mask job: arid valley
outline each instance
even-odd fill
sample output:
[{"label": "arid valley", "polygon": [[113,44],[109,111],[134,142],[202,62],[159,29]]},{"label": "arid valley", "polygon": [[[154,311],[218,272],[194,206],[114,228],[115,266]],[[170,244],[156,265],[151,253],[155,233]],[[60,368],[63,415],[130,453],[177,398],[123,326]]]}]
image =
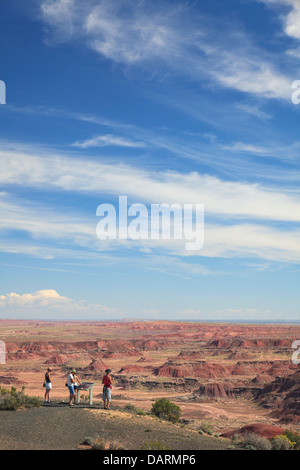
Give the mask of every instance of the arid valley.
[{"label": "arid valley", "polygon": [[[42,385],[47,367],[52,367],[53,388],[51,392],[52,400],[68,402],[68,392],[65,384],[69,368],[76,368],[78,377],[83,381],[94,382],[94,403],[102,405],[102,375],[107,367],[111,368],[114,381],[112,396],[112,406],[125,407],[129,404],[148,412],[156,398],[165,397],[180,406],[182,422],[195,430],[204,422],[213,426],[214,431],[223,434],[254,423],[281,426],[299,431],[300,419],[300,366],[292,362],[292,343],[300,338],[300,326],[296,324],[244,324],[149,321],[105,322],[59,322],[8,320],[0,320],[0,338],[6,345],[6,363],[0,366],[0,385],[7,388],[14,386],[18,389],[25,387],[26,394],[43,398],[44,392]],[[82,400],[86,399],[82,392]]]}]

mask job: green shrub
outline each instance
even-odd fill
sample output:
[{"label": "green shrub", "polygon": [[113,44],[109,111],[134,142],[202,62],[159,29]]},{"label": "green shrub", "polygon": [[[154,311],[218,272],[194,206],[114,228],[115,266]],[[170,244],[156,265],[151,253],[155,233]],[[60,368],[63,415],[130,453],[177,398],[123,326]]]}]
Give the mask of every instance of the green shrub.
[{"label": "green shrub", "polygon": [[16,387],[11,387],[11,390],[1,388],[0,399],[0,410],[16,410],[22,408],[27,408],[38,407],[42,405],[42,401],[36,397],[31,397],[24,394],[23,391],[17,392]]},{"label": "green shrub", "polygon": [[238,443],[240,440],[240,436],[238,434],[234,434],[231,438],[232,442],[234,443]]},{"label": "green shrub", "polygon": [[294,443],[290,441],[288,437],[284,435],[280,435],[275,437],[271,440],[272,450],[292,450],[293,448]]},{"label": "green shrub", "polygon": [[136,411],[136,407],[134,405],[129,403],[129,405],[128,403],[125,407],[126,410],[135,411]]},{"label": "green shrub", "polygon": [[288,430],[287,430],[283,432],[283,435],[287,437],[293,444],[293,448],[296,450],[300,450],[300,435],[299,433],[295,431],[295,432]]},{"label": "green shrub", "polygon": [[202,423],[200,427],[200,430],[207,434],[212,435],[213,433],[213,429],[211,425],[207,423]]},{"label": "green shrub", "polygon": [[255,433],[245,433],[242,438],[242,446],[249,449],[254,450],[271,450],[272,447],[270,441],[266,438],[259,435]]},{"label": "green shrub", "polygon": [[92,446],[93,442],[93,438],[89,437],[85,437],[84,441],[82,443],[83,445],[87,445]]},{"label": "green shrub", "polygon": [[176,405],[165,398],[161,398],[156,401],[152,406],[151,413],[160,418],[164,419],[173,423],[178,423],[181,413],[180,407]]},{"label": "green shrub", "polygon": [[92,450],[124,450],[124,448],[116,441],[108,441],[102,438],[98,437],[93,440],[91,447]]},{"label": "green shrub", "polygon": [[141,450],[170,450],[169,448],[165,446],[162,442],[158,441],[150,441],[144,443],[146,444],[142,445]]},{"label": "green shrub", "polygon": [[250,450],[257,450],[256,447],[250,444],[246,444],[248,445],[245,445],[245,449]]}]

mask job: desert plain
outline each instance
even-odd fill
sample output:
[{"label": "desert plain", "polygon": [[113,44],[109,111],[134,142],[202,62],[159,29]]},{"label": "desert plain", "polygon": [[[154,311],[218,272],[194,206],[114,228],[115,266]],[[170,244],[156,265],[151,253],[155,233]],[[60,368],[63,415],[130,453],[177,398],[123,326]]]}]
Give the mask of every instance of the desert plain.
[{"label": "desert plain", "polygon": [[[6,362],[0,365],[0,386],[7,388],[14,386],[19,390],[24,386],[26,395],[44,398],[44,375],[48,367],[52,368],[53,388],[51,392],[51,400],[68,403],[68,390],[65,385],[69,369],[74,367],[80,380],[95,383],[93,394],[94,403],[102,407],[102,377],[106,368],[111,368],[114,379],[112,395],[112,407],[125,407],[130,404],[143,411],[149,411],[157,398],[165,397],[179,406],[182,412],[181,421],[193,429],[198,429],[201,423],[209,423],[215,431],[221,434],[255,423],[288,427],[294,430],[300,430],[300,368],[292,360],[292,343],[300,339],[300,324],[247,324],[162,321],[78,322],[57,321],[0,320],[0,340],[5,343]],[[87,394],[81,393],[83,403],[87,398]]]}]

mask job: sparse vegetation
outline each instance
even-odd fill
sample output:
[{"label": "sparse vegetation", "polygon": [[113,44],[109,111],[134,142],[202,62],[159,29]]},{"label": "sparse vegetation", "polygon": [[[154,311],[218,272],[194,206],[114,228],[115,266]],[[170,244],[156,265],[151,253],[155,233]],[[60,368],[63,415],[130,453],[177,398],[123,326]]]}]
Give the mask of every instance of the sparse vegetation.
[{"label": "sparse vegetation", "polygon": [[242,438],[242,442],[241,443],[244,448],[250,450],[271,450],[272,446],[270,442],[267,438],[261,436],[255,433],[245,433]]},{"label": "sparse vegetation", "polygon": [[289,439],[286,435],[281,435],[274,437],[271,441],[272,450],[292,450],[294,446],[294,443],[291,441]]},{"label": "sparse vegetation", "polygon": [[199,433],[201,430],[203,434],[204,433],[209,435],[213,435],[213,429],[211,425],[207,423],[202,423],[200,427]]},{"label": "sparse vegetation", "polygon": [[42,401],[36,397],[30,397],[24,394],[24,388],[19,393],[14,386],[10,390],[0,387],[0,410],[16,410],[22,408],[27,408],[38,407],[42,405]]},{"label": "sparse vegetation", "polygon": [[[228,327],[208,324],[201,333],[206,338],[202,347],[198,348],[199,338],[198,326],[181,323],[167,324],[129,323],[125,329],[113,324],[92,325],[87,322],[80,326],[71,323],[67,325],[53,323],[50,329],[43,324],[22,326],[1,324],[0,331],[11,344],[8,348],[11,360],[9,367],[3,369],[1,385],[10,390],[0,389],[0,408],[7,409],[34,406],[34,398],[26,403],[25,394],[43,397],[42,382],[46,359],[53,359],[55,381],[51,396],[52,404],[19,413],[2,412],[2,418],[7,417],[5,433],[21,447],[37,447],[39,443],[35,433],[48,422],[59,423],[51,426],[52,434],[43,445],[56,447],[78,446],[86,437],[86,446],[90,448],[96,436],[104,437],[110,443],[115,439],[128,448],[139,449],[147,441],[163,443],[172,449],[187,448],[240,448],[257,449],[256,442],[244,442],[243,432],[247,431],[268,436],[272,448],[287,448],[300,449],[300,434],[290,431],[283,432],[284,427],[297,425],[299,408],[287,408],[287,419],[277,423],[270,419],[270,407],[259,406],[262,402],[273,406],[278,418],[285,417],[281,412],[284,394],[276,389],[273,393],[252,396],[251,402],[246,394],[235,393],[235,374],[240,374],[238,390],[248,389],[249,378],[255,380],[257,392],[261,392],[277,375],[286,381],[287,367],[281,362],[283,351],[287,350],[285,342],[292,334],[290,329],[274,326],[269,337],[269,327],[235,326],[237,335],[246,343],[240,347],[232,346],[232,326]],[[96,382],[94,407],[84,406],[89,403],[89,394],[81,393],[81,404],[74,413],[67,408],[68,390],[64,387],[68,366],[77,367],[81,379]],[[114,390],[111,413],[102,412],[101,379],[101,363],[99,355],[95,353],[95,339],[100,339],[104,351],[103,362],[108,363],[113,358],[113,372],[123,391]],[[204,375],[211,370],[216,379],[199,380],[198,368]],[[88,368],[92,356],[100,369],[94,370]],[[289,442],[281,437],[272,442],[274,432],[286,436]],[[72,435],[65,432],[67,420],[74,431]],[[298,383],[291,367],[291,384]],[[88,417],[80,420],[80,426],[73,424],[80,415]],[[76,348],[76,362],[68,362]],[[8,437],[0,444],[9,448],[10,443]],[[32,430],[29,434],[22,432],[26,424]],[[166,337],[154,334],[158,331],[169,333]],[[88,425],[98,419],[102,426]],[[115,349],[111,351],[110,344],[117,339]],[[153,404],[163,395],[165,406],[160,402]],[[292,388],[293,397],[297,397],[297,388]],[[225,433],[229,437],[217,437],[219,432]],[[130,341],[137,341],[134,348],[130,348]],[[44,353],[40,356],[34,354],[40,349]],[[271,431],[272,424],[281,429]],[[36,425],[35,417],[41,417]],[[119,373],[126,362],[125,370]]]},{"label": "sparse vegetation", "polygon": [[132,411],[136,411],[136,407],[132,404],[128,403],[125,407],[126,410]]},{"label": "sparse vegetation", "polygon": [[125,450],[123,446],[120,445],[120,443],[114,440],[112,441],[108,441],[105,439],[101,437],[97,437],[92,441],[91,448],[93,450]]},{"label": "sparse vegetation", "polygon": [[180,407],[166,399],[167,398],[161,398],[156,401],[152,406],[151,413],[158,417],[171,422],[174,423],[178,423],[181,413]]},{"label": "sparse vegetation", "polygon": [[147,414],[144,410],[137,408],[132,403],[131,405],[130,403],[125,406],[125,410],[134,412],[135,413],[140,416],[143,416]]},{"label": "sparse vegetation", "polygon": [[285,430],[287,431],[284,431],[283,436],[286,436],[293,444],[293,449],[296,450],[300,450],[300,435],[298,432],[294,432],[289,430]]},{"label": "sparse vegetation", "polygon": [[148,441],[150,442],[145,442],[141,448],[141,450],[170,450],[169,448],[165,446],[166,445],[159,441]]},{"label": "sparse vegetation", "polygon": [[83,445],[87,445],[91,446],[93,443],[93,438],[89,437],[85,437],[84,441],[82,443]]}]

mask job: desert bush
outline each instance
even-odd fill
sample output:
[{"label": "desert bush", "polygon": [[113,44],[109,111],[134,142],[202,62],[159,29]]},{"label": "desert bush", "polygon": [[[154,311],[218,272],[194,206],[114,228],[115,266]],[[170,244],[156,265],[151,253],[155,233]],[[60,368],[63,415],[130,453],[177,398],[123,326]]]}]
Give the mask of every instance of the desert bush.
[{"label": "desert bush", "polygon": [[81,443],[84,445],[90,445],[90,447],[93,443],[93,438],[89,437],[85,437],[83,442]]},{"label": "desert bush", "polygon": [[178,423],[181,413],[180,407],[176,405],[165,398],[161,398],[156,401],[152,406],[151,413],[160,418],[164,419],[173,423]]},{"label": "desert bush", "polygon": [[124,450],[124,446],[123,448],[117,441],[108,441],[105,439],[98,437],[94,439],[91,445],[91,449],[94,450]]},{"label": "desert bush", "polygon": [[169,448],[165,446],[165,444],[159,441],[149,441],[147,442],[146,442],[142,445],[141,450],[170,450]]},{"label": "desert bush", "polygon": [[270,441],[266,438],[259,435],[255,433],[246,433],[243,435],[242,442],[242,446],[247,449],[254,450],[271,450],[272,447]]},{"label": "desert bush", "polygon": [[231,440],[233,443],[237,443],[241,440],[239,435],[238,434],[234,434],[231,438]]},{"label": "desert bush", "polygon": [[213,433],[213,429],[211,425],[207,423],[202,423],[200,427],[200,431],[202,431],[207,434],[212,435]]},{"label": "desert bush", "polygon": [[22,408],[27,408],[38,407],[42,405],[42,401],[36,397],[30,397],[24,394],[23,391],[17,392],[16,387],[11,387],[11,390],[1,388],[0,401],[0,410],[16,410]]},{"label": "desert bush", "polygon": [[300,450],[300,435],[299,433],[295,431],[295,432],[288,430],[287,430],[283,432],[283,435],[287,437],[293,444],[293,448],[296,450]]},{"label": "desert bush", "polygon": [[293,442],[291,442],[287,436],[283,435],[280,435],[275,437],[271,440],[272,450],[292,450],[293,448]]},{"label": "desert bush", "polygon": [[136,411],[136,407],[132,404],[128,403],[125,407],[126,410],[135,411]]}]

